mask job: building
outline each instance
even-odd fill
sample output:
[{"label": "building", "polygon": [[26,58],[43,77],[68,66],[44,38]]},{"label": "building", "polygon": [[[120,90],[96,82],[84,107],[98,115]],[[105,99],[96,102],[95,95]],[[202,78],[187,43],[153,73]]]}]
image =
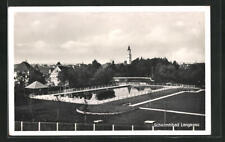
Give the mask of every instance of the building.
[{"label": "building", "polygon": [[153,83],[155,81],[150,77],[113,77],[114,82],[120,84],[125,84],[123,83],[128,84],[132,84],[141,85],[145,85]]},{"label": "building", "polygon": [[69,67],[63,66],[62,65],[57,63],[56,67],[55,67],[51,73],[50,72],[49,81],[50,83],[48,84],[51,84],[55,86],[60,86],[63,84],[60,84],[61,82],[59,78],[60,78],[60,72],[65,70],[69,69]]},{"label": "building", "polygon": [[127,59],[127,64],[131,64],[132,60],[132,58],[130,46],[129,45],[127,50],[128,54]]}]

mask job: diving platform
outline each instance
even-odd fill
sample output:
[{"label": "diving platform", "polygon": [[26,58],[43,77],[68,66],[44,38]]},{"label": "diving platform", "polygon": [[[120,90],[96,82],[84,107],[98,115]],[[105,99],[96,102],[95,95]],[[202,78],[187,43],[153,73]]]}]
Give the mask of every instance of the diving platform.
[{"label": "diving platform", "polygon": [[112,78],[116,81],[127,80],[145,80],[149,81],[154,82],[154,79],[153,81],[151,77],[114,77]]}]

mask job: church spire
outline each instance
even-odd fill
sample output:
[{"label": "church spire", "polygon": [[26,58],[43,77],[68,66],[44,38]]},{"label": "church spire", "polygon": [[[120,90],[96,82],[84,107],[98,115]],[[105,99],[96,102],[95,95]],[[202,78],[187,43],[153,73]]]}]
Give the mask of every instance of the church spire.
[{"label": "church spire", "polygon": [[128,50],[132,50],[130,48],[130,44],[128,47]]},{"label": "church spire", "polygon": [[128,51],[127,62],[127,64],[131,64],[132,60],[131,55],[131,49],[129,44],[127,51]]}]

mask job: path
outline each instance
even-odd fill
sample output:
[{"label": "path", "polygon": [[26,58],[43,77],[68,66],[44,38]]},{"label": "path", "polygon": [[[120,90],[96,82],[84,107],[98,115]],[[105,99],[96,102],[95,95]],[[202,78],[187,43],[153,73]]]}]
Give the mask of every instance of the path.
[{"label": "path", "polygon": [[139,107],[139,109],[146,110],[156,111],[167,112],[174,113],[183,114],[190,115],[201,116],[205,116],[205,114],[195,113],[190,112],[176,111],[172,110],[160,109],[149,108]]},{"label": "path", "polygon": [[160,97],[153,99],[152,99],[145,101],[134,104],[128,105],[133,107],[145,104],[151,102],[166,98],[177,95],[187,92],[192,93],[198,93],[205,90],[201,89],[197,91],[182,91],[168,95]]}]

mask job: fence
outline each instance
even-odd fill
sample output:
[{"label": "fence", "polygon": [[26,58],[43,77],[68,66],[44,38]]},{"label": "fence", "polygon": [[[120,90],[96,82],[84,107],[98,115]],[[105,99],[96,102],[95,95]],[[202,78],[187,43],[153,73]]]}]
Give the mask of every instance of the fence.
[{"label": "fence", "polygon": [[153,131],[160,130],[168,130],[173,131],[186,130],[193,131],[200,130],[204,130],[204,127],[196,126],[194,125],[190,127],[183,127],[169,126],[165,126],[157,127],[153,125],[155,124],[142,124],[144,125],[136,124],[115,124],[95,123],[91,123],[93,124],[87,123],[74,123],[54,122],[32,122],[20,121],[16,121],[15,124],[15,131],[110,131],[123,130],[127,131],[144,130],[149,130]]}]

